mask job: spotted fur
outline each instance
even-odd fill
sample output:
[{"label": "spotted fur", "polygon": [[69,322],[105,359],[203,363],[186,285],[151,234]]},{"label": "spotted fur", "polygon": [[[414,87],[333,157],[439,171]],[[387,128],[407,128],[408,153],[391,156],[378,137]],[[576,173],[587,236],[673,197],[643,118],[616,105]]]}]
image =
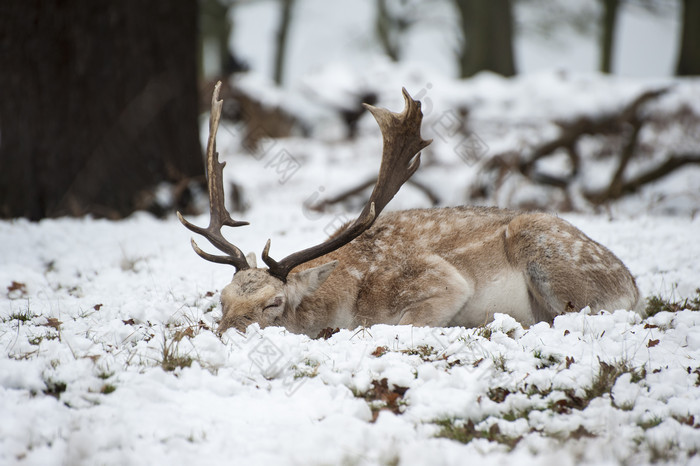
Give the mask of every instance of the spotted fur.
[{"label": "spotted fur", "polygon": [[526,326],[541,321],[551,322],[557,315],[590,306],[594,310],[641,309],[641,298],[633,277],[623,263],[610,251],[567,222],[552,215],[482,207],[456,207],[412,210],[383,213],[371,228],[342,248],[295,268],[284,283],[267,273],[266,269],[254,268],[239,271],[222,293],[223,317],[219,327],[220,332],[232,327],[242,330],[254,321],[263,326],[280,325],[292,332],[316,336],[320,330],[330,327],[353,328],[381,323],[423,326],[475,326],[488,322],[496,312],[509,314]]}]

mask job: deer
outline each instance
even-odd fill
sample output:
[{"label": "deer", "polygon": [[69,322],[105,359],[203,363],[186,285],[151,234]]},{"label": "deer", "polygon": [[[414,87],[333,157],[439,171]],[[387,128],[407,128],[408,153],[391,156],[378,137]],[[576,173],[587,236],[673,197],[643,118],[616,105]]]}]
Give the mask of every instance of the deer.
[{"label": "deer", "polygon": [[381,130],[383,145],[379,174],[371,195],[358,217],[344,225],[323,242],[276,260],[271,257],[269,238],[260,256],[267,267],[257,267],[254,253],[246,256],[222,235],[222,226],[241,227],[250,223],[233,219],[224,206],[223,175],[224,162],[219,162],[215,145],[223,101],[219,99],[220,82],[214,88],[206,156],[210,217],[208,227],[196,226],[177,213],[184,227],[206,239],[224,255],[205,253],[192,238],[191,247],[204,260],[235,267],[233,278],[220,292],[222,315],[217,331],[220,335],[232,328],[244,333],[250,324],[284,327],[287,331],[314,337],[330,328],[354,329],[379,324],[439,327],[460,326],[471,328],[490,322],[496,313],[508,314],[525,327],[541,322],[552,322],[556,316],[590,307],[591,311],[627,309],[641,313],[641,296],[632,274],[618,257],[565,220],[549,213],[520,211],[492,207],[462,206],[383,212],[384,208],[420,165],[420,152],[433,141],[421,139],[422,105],[402,89],[405,106],[401,114],[365,104]]}]

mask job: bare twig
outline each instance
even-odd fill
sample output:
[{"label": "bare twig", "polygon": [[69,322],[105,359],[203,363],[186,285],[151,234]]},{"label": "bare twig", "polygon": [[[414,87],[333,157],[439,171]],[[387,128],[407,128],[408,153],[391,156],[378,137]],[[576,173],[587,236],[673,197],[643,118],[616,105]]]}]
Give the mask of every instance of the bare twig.
[{"label": "bare twig", "polygon": [[681,154],[679,155],[673,155],[664,162],[657,166],[646,171],[634,178],[630,180],[620,184],[616,190],[611,192],[609,188],[601,191],[591,192],[584,193],[585,197],[590,201],[596,204],[600,204],[609,200],[613,200],[636,192],[645,185],[658,180],[686,165],[695,164],[700,164],[700,154]]},{"label": "bare twig", "polygon": [[545,143],[534,149],[528,158],[520,163],[519,170],[526,176],[530,176],[535,164],[538,160],[551,154],[561,148],[568,150],[574,166],[578,163],[575,147],[579,139],[586,135],[619,133],[626,124],[630,124],[635,120],[643,121],[638,114],[640,107],[651,100],[659,97],[669,91],[670,87],[660,89],[648,91],[641,94],[620,111],[606,115],[600,118],[581,117],[571,122],[557,122],[562,131],[558,137]]},{"label": "bare twig", "polygon": [[[328,198],[308,207],[311,210],[321,212],[325,210],[330,206],[344,202],[352,197],[360,194],[367,189],[373,186],[376,182],[377,178],[373,177],[332,197]],[[440,199],[436,193],[431,190],[428,186],[421,182],[410,178],[407,183],[414,186],[426,195],[434,207],[440,203]]]}]

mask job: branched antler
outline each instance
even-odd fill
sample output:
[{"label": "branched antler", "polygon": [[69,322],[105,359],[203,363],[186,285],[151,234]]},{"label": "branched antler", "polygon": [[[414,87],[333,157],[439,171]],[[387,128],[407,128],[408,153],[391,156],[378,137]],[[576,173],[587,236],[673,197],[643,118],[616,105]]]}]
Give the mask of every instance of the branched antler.
[{"label": "branched antler", "polygon": [[422,116],[420,102],[413,100],[404,87],[402,90],[405,102],[405,107],[402,113],[393,113],[386,109],[364,104],[377,121],[383,136],[383,147],[382,160],[378,178],[369,200],[359,216],[351,225],[325,242],[292,254],[278,262],[269,256],[270,240],[268,240],[262,254],[263,261],[268,265],[270,274],[284,281],[292,269],[301,264],[322,256],[342,247],[371,227],[379,214],[394,196],[405,182],[410,178],[420,165],[420,151],[432,142],[432,140],[423,140],[420,135]]},{"label": "branched antler", "polygon": [[210,222],[207,228],[198,227],[185,219],[180,212],[177,212],[178,218],[184,226],[195,233],[202,235],[214,246],[226,254],[225,256],[213,255],[205,252],[199,248],[193,238],[191,241],[192,247],[198,255],[206,260],[223,264],[233,265],[237,271],[249,268],[246,258],[237,247],[224,238],[221,232],[223,226],[237,227],[250,224],[246,222],[233,220],[226,209],[223,185],[223,169],[226,162],[219,162],[216,150],[216,139],[223,103],[219,98],[221,82],[217,82],[212,97],[212,103],[207,151],[207,175],[210,209]]}]

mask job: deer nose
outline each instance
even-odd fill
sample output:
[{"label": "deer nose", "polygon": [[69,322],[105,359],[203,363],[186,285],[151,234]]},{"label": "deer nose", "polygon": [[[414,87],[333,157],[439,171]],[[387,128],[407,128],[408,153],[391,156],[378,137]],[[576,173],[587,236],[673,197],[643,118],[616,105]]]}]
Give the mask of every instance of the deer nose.
[{"label": "deer nose", "polygon": [[247,326],[250,322],[240,318],[236,318],[232,319],[223,318],[220,322],[217,329],[217,334],[221,335],[230,328],[234,328],[240,332],[245,333]]}]

